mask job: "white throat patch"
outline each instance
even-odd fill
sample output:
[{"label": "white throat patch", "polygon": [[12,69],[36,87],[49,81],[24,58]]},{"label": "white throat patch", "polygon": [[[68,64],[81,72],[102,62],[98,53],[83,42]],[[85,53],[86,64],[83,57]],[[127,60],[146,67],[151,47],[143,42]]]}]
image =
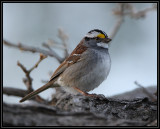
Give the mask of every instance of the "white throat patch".
[{"label": "white throat patch", "polygon": [[108,48],[108,44],[106,43],[100,42],[96,44],[98,45],[97,46],[104,48]]}]

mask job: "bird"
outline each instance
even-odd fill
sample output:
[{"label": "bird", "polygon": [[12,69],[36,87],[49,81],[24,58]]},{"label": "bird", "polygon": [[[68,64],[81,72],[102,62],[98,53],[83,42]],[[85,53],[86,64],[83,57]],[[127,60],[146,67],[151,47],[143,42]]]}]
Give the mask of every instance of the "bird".
[{"label": "bird", "polygon": [[29,99],[43,91],[49,88],[54,87],[57,85],[61,87],[66,91],[72,94],[81,94],[85,96],[91,96],[93,95],[88,93],[88,92],[98,87],[107,77],[110,71],[111,67],[111,61],[108,49],[109,47],[109,43],[111,40],[105,32],[99,29],[94,29],[90,31],[89,31],[80,42],[72,52],[60,65],[55,71],[48,82],[44,85],[38,89],[28,94],[19,101],[23,102]]}]

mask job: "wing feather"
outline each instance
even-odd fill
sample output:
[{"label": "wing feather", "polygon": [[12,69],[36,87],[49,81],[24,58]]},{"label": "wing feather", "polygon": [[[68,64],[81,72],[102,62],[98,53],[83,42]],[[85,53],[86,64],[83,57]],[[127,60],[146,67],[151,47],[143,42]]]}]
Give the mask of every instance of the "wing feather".
[{"label": "wing feather", "polygon": [[81,57],[82,53],[87,49],[87,47],[83,45],[83,40],[82,40],[73,51],[69,57],[65,60],[64,61],[56,70],[51,77],[50,80],[51,81],[58,77],[59,75],[60,77],[60,74],[64,72],[66,69],[67,68],[72,65],[82,60]]}]

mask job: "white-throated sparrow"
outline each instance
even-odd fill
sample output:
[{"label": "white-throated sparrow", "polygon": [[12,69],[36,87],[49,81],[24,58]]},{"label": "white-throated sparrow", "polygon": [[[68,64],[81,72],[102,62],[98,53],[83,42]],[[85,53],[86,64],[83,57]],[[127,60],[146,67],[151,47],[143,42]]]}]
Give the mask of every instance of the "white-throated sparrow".
[{"label": "white-throated sparrow", "polygon": [[81,93],[86,96],[89,95],[87,92],[92,90],[101,84],[107,77],[109,73],[111,64],[110,57],[108,51],[108,44],[111,40],[107,35],[106,33],[98,29],[94,29],[94,30],[89,31],[85,36],[80,42],[67,59],[65,59],[53,74],[49,82],[35,91],[34,91],[30,93],[20,100],[20,102],[22,102],[45,90],[53,86],[53,84],[57,84],[61,86],[67,91],[74,94]]}]

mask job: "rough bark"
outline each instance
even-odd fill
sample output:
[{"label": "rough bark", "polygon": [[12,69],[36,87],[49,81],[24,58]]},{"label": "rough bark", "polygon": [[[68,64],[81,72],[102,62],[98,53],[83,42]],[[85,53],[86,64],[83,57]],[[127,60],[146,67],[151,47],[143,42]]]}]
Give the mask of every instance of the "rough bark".
[{"label": "rough bark", "polygon": [[79,95],[71,95],[65,94],[62,92],[54,96],[54,101],[48,105],[31,101],[31,103],[27,104],[9,104],[3,103],[3,126],[157,126],[157,101],[150,101],[147,97],[143,98],[139,98],[127,100],[123,100],[112,98],[107,98],[101,95],[98,97],[92,98],[94,97],[86,97]]}]

